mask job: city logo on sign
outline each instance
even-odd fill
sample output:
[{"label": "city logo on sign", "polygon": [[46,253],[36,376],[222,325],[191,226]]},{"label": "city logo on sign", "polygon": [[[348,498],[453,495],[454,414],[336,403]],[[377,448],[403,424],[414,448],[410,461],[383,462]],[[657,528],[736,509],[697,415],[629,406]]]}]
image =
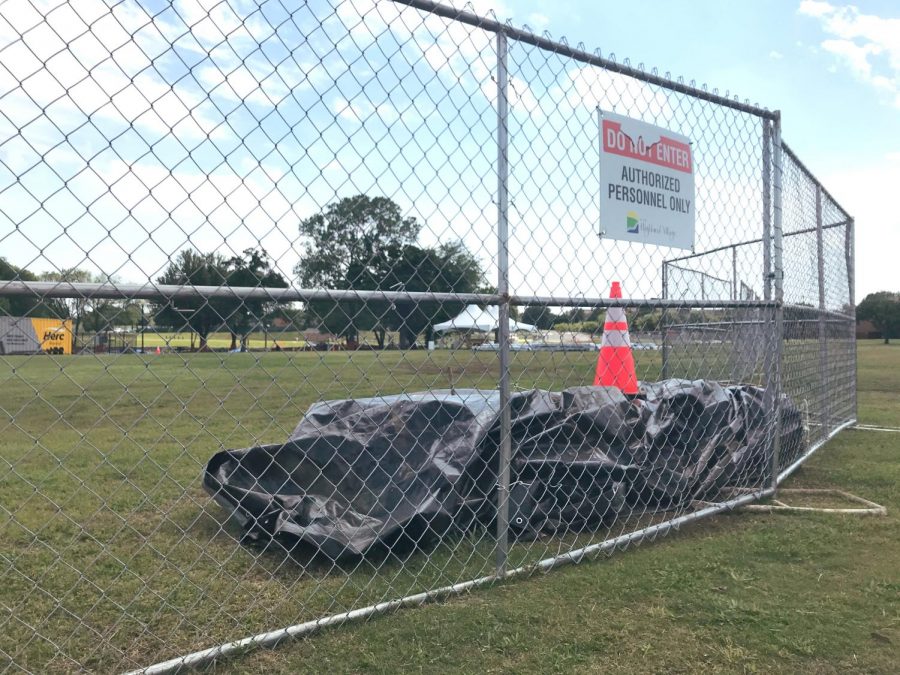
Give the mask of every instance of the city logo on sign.
[{"label": "city logo on sign", "polygon": [[639,234],[639,227],[640,223],[638,215],[635,211],[628,211],[626,218],[626,229],[627,233],[632,234]]}]

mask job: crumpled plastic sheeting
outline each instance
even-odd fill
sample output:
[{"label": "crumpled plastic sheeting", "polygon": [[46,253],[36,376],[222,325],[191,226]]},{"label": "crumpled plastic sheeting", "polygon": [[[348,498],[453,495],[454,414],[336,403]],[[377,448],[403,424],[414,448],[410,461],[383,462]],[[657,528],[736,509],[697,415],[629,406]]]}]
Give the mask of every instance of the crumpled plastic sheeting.
[{"label": "crumpled plastic sheeting", "polygon": [[[470,389],[314,403],[285,443],[217,453],[207,464],[204,488],[239,520],[250,540],[304,543],[333,558],[412,543],[422,548],[446,532],[492,521],[496,515],[496,492],[500,437],[499,394],[495,391]],[[533,390],[511,395],[512,437],[510,524],[513,535],[527,538],[543,532],[592,529],[632,514],[678,507],[690,501],[710,497],[724,487],[760,487],[770,472],[768,453],[772,431],[764,421],[764,389],[747,385],[724,386],[714,381],[667,380],[642,385],[641,394],[632,401],[615,388],[579,387],[557,392]],[[786,397],[782,399],[782,465],[801,455],[805,447],[805,434],[799,410]]]}]

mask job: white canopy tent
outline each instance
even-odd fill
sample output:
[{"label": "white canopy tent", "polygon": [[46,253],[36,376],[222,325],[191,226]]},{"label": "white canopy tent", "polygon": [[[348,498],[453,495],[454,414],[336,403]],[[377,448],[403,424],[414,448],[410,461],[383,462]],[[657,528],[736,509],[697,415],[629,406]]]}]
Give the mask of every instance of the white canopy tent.
[{"label": "white canopy tent", "polygon": [[[499,307],[491,306],[483,309],[476,305],[468,305],[459,315],[448,321],[434,325],[432,329],[436,333],[452,331],[472,331],[491,332],[499,328]],[[509,323],[510,332],[525,331],[537,331],[536,326],[519,322],[510,318]]]}]

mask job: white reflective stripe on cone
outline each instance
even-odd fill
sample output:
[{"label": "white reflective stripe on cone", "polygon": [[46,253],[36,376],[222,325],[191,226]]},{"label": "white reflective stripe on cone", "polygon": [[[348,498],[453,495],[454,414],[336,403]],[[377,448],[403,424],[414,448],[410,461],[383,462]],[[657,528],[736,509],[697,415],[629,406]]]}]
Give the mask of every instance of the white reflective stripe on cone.
[{"label": "white reflective stripe on cone", "polygon": [[620,307],[612,307],[608,308],[606,318],[607,322],[625,322],[627,321],[625,312],[624,308]]},{"label": "white reflective stripe on cone", "polygon": [[630,348],[630,339],[627,331],[616,330],[614,331],[608,331],[604,332],[601,347]]}]

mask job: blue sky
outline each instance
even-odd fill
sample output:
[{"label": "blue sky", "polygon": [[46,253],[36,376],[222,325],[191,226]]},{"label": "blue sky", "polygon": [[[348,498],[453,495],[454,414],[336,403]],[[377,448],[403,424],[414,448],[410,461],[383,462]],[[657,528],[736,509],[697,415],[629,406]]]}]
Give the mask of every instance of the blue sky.
[{"label": "blue sky", "polygon": [[[256,244],[265,247],[288,277],[302,251],[296,223],[341,197],[359,193],[388,195],[424,223],[423,243],[462,238],[495,276],[495,61],[492,36],[380,0],[313,0],[300,4],[243,0],[126,0],[111,7],[99,0],[33,0],[0,5],[0,255],[35,270],[79,266],[135,282],[154,281],[175,252],[189,246],[230,255]],[[477,0],[474,8],[618,57],[739,95],[784,113],[784,137],[857,221],[857,298],[879,289],[900,290],[893,258],[900,241],[900,212],[892,203],[900,178],[900,7],[884,1],[851,5],[814,0],[754,2],[639,2]],[[760,236],[758,119],[734,114],[521,45],[510,47],[512,286],[519,293],[605,295],[611,279],[621,279],[633,298],[660,294],[660,262],[674,254],[668,249],[597,239],[596,108],[615,110],[691,136],[697,161],[697,250]],[[790,301],[816,302],[812,241],[797,242]],[[738,281],[759,293],[759,251],[745,250],[738,261]],[[697,263],[710,276],[730,277],[732,260],[712,256]]]},{"label": "blue sky", "polygon": [[782,112],[784,138],[857,222],[857,299],[874,290],[900,290],[896,252],[900,247],[900,214],[895,195],[900,186],[900,2],[889,0],[854,2],[803,2],[799,0],[754,0],[750,2],[703,0],[645,0],[626,2],[603,0],[508,1],[500,4],[487,0],[478,3],[479,10],[497,6],[502,15],[577,43],[638,63],[719,89]]}]

